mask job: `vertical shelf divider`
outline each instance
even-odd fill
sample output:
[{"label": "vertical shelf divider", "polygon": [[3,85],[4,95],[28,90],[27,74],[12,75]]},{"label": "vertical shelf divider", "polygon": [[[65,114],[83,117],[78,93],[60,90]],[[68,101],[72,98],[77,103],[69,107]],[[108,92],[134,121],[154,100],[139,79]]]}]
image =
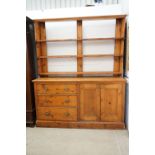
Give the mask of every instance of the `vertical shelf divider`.
[{"label": "vertical shelf divider", "polygon": [[[126,22],[124,17],[122,20],[121,18],[121,37],[123,37],[124,39],[125,35],[125,26]],[[121,47],[120,48],[120,55],[124,55],[124,40],[120,40],[121,44],[120,42],[121,46],[120,44]],[[121,57],[120,58],[120,71],[122,74],[123,76],[123,60],[124,60],[123,56]]]},{"label": "vertical shelf divider", "polygon": [[[83,46],[82,37],[83,39],[82,34],[82,20],[77,20],[77,72],[83,72]],[[83,76],[81,75],[76,75],[79,76]]]},{"label": "vertical shelf divider", "polygon": [[[125,25],[125,18],[121,18],[123,19],[116,19],[116,23],[115,34],[115,38],[117,38],[124,37]],[[121,72],[119,73],[123,74],[123,57],[114,57],[114,72]],[[115,46],[114,55],[123,55],[124,49],[124,40],[115,40]],[[119,75],[115,75],[113,76],[117,76]]]},{"label": "vertical shelf divider", "polygon": [[[40,26],[40,22],[36,22],[34,23],[35,27],[34,25],[35,31],[35,39],[36,41],[41,40]],[[38,57],[42,56],[41,51],[41,43],[40,42],[36,42],[36,53],[37,57]],[[42,73],[42,60],[41,59],[37,59],[38,69],[38,74]]]},{"label": "vertical shelf divider", "polygon": [[[46,35],[45,22],[35,22],[35,39],[36,41],[41,40],[46,40]],[[37,57],[43,56],[47,57],[47,51],[46,42],[36,42],[36,47]],[[39,75],[41,73],[46,73],[48,72],[48,68],[47,59],[37,59],[38,67],[38,71]]]},{"label": "vertical shelf divider", "polygon": [[[41,40],[46,40],[46,33],[45,22],[41,22],[40,25],[41,36]],[[47,47],[46,42],[42,42],[41,45],[41,50],[42,56],[48,57],[47,56]],[[43,59],[42,61],[43,69],[42,67],[43,72],[46,72],[44,73],[48,72],[48,66],[47,59]]]}]

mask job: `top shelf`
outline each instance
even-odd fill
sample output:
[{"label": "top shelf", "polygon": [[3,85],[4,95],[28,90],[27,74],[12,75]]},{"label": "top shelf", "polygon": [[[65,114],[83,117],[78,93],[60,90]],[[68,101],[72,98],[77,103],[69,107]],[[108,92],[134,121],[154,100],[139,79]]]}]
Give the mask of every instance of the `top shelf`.
[{"label": "top shelf", "polygon": [[93,38],[79,39],[57,39],[43,40],[38,40],[35,42],[58,42],[71,41],[78,41],[82,40],[85,41],[89,41],[102,40],[124,40],[124,37],[114,38],[116,37],[113,37],[109,38]]},{"label": "top shelf", "polygon": [[53,18],[39,19],[35,19],[32,21],[37,22],[46,22],[51,21],[49,22],[56,21],[64,21],[77,20],[75,21],[80,20],[91,20],[104,19],[108,20],[113,19],[122,19],[126,17],[126,14],[121,14],[123,15],[112,15],[98,16],[88,16],[78,17],[74,17],[60,18]]}]

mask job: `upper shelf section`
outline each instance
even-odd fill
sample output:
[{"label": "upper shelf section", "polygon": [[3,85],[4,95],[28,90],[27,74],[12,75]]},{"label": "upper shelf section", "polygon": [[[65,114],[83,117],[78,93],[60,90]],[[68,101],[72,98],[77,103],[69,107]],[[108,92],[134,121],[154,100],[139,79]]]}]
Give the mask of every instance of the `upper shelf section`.
[{"label": "upper shelf section", "polygon": [[37,22],[44,22],[51,21],[49,22],[56,21],[64,21],[77,20],[75,21],[80,20],[93,20],[102,19],[106,20],[117,19],[122,19],[126,17],[126,14],[122,15],[112,15],[98,16],[90,16],[76,17],[61,18],[54,18],[40,19],[35,19],[32,21]]},{"label": "upper shelf section", "polygon": [[[37,55],[38,69],[38,74],[41,76],[86,76],[123,76],[123,59],[124,49],[125,19],[126,15],[107,15],[105,16],[97,16],[77,17],[61,18],[39,19],[34,20],[35,30],[35,35]],[[58,58],[66,58],[68,59],[56,59]],[[55,42],[53,43],[46,43],[47,42]],[[74,58],[69,60],[68,58]]]}]

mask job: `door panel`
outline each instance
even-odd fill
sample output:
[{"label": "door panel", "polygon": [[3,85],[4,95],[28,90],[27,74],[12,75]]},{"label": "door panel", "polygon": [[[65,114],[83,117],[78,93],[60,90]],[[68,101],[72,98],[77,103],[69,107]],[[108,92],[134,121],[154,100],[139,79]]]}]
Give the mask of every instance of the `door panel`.
[{"label": "door panel", "polygon": [[102,85],[101,88],[101,120],[104,121],[110,122],[119,121],[123,121],[124,115],[124,107],[123,100],[124,92],[123,90],[124,88],[122,84],[108,84],[106,85]]},{"label": "door panel", "polygon": [[80,119],[82,120],[93,121],[100,120],[100,90],[99,85],[95,84],[81,84],[80,87]]}]

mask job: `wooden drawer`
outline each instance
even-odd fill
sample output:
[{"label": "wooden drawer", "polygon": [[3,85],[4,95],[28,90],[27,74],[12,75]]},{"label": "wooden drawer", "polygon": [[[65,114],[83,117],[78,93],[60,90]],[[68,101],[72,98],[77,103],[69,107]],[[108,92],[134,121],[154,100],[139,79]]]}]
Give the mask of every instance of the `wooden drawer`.
[{"label": "wooden drawer", "polygon": [[70,95],[66,96],[62,96],[50,95],[39,95],[37,96],[38,106],[72,106],[76,107],[77,105],[77,96],[68,96]]},{"label": "wooden drawer", "polygon": [[77,88],[75,84],[37,84],[37,94],[76,94],[77,92]]},{"label": "wooden drawer", "polygon": [[54,107],[40,107],[38,108],[37,109],[37,114],[38,112],[37,119],[40,120],[57,120],[64,121],[62,120],[71,121],[76,121],[77,119],[77,108],[70,108]]}]

